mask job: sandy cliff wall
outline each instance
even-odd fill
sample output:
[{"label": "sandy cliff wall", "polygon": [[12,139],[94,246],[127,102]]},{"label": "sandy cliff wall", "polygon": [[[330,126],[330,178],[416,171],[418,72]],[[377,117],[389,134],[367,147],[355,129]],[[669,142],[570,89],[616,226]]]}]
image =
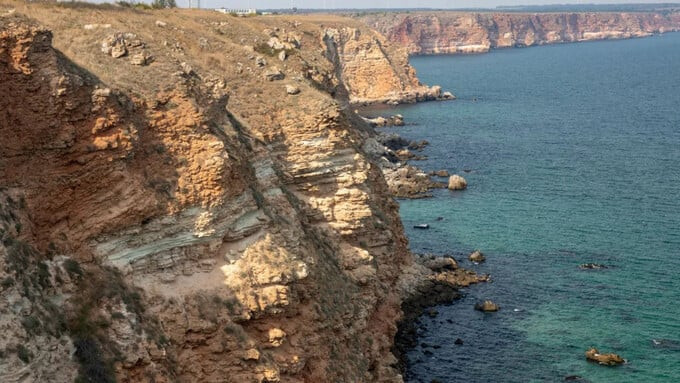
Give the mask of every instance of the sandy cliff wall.
[{"label": "sandy cliff wall", "polygon": [[531,14],[511,13],[477,13],[439,12],[406,14],[392,13],[364,15],[359,17],[362,21],[384,34],[391,43],[405,47],[412,54],[480,53],[499,48],[606,39],[616,39],[648,36],[655,33],[661,33],[680,30],[680,13],[535,13]]},{"label": "sandy cliff wall", "polygon": [[329,28],[325,30],[324,41],[328,50],[327,55],[335,62],[340,70],[337,77],[342,81],[349,93],[349,100],[353,103],[365,103],[378,102],[397,103],[425,101],[454,98],[450,93],[443,92],[439,86],[429,87],[421,84],[416,77],[415,71],[408,62],[408,57],[403,47],[397,45],[393,47],[383,36],[371,30],[349,27],[344,27],[339,29]]},{"label": "sandy cliff wall", "polygon": [[398,212],[379,168],[363,149],[373,133],[363,121],[345,108],[351,100],[419,99],[422,88],[405,58],[385,49],[382,40],[359,23],[344,19],[270,18],[239,19],[210,12],[113,10],[18,3],[0,7],[0,262],[0,314],[4,340],[0,341],[0,382],[72,381],[75,376],[91,382],[316,382],[401,381],[391,350],[403,294],[425,273],[408,251]]}]

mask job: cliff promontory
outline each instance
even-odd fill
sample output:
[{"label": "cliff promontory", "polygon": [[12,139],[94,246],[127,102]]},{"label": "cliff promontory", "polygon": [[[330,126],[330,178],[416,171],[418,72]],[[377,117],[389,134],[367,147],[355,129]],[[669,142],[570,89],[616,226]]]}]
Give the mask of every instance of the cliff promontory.
[{"label": "cliff promontory", "polygon": [[328,16],[238,18],[207,11],[169,10],[155,11],[103,6],[15,2],[0,6],[0,330],[0,382],[310,382],[401,382],[392,349],[403,298],[423,285],[419,281],[452,283],[445,276],[436,278],[409,253],[398,211],[377,161],[375,132],[349,107],[352,102],[406,102],[443,97],[440,90],[419,84],[402,48],[396,50],[358,21]]},{"label": "cliff promontory", "polygon": [[580,41],[642,37],[654,34],[680,30],[680,12],[584,13],[515,13],[417,12],[415,13],[386,13],[361,15],[357,17],[368,25],[384,34],[391,43],[404,47],[412,54],[432,54],[483,53],[495,48],[518,47]]}]

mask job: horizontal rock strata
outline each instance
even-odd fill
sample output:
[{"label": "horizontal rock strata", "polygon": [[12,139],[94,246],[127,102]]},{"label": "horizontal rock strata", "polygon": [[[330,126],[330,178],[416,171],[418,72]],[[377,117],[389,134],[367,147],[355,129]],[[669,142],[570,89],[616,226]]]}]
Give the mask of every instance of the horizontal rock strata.
[{"label": "horizontal rock strata", "polygon": [[414,13],[389,13],[361,15],[359,19],[384,34],[390,43],[406,48],[410,54],[446,54],[487,52],[491,49],[594,40],[645,37],[654,34],[680,30],[680,12],[590,13],[519,13],[418,12]]}]

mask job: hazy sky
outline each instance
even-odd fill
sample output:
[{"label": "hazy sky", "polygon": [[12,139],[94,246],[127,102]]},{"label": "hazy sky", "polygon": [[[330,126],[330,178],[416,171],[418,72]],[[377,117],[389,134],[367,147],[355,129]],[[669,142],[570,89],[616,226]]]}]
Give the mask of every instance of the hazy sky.
[{"label": "hazy sky", "polygon": [[[467,7],[484,8],[490,8],[502,5],[529,5],[552,4],[575,4],[598,3],[602,4],[643,3],[658,3],[660,0],[594,0],[556,0],[552,1],[548,0],[427,0],[423,1],[413,0],[201,0],[201,7],[218,8],[218,7],[233,8],[289,8],[293,6],[300,8],[463,8]],[[189,0],[177,0],[179,6],[187,6]]]}]

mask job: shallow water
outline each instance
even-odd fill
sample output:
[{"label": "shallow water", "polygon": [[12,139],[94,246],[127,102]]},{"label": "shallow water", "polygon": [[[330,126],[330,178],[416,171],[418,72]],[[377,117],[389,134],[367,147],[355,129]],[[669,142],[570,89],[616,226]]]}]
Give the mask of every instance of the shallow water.
[{"label": "shallow water", "polygon": [[[592,382],[680,382],[680,233],[680,32],[646,39],[571,44],[504,50],[477,56],[443,56],[415,57],[411,60],[423,82],[439,84],[458,95],[458,101],[426,103],[399,107],[382,113],[401,113],[412,125],[389,129],[407,138],[431,141],[423,153],[430,158],[416,163],[426,170],[446,169],[464,176],[470,185],[466,192],[435,191],[432,199],[401,201],[401,213],[413,251],[455,254],[459,260],[476,247],[487,255],[487,263],[475,267],[463,260],[462,265],[493,275],[493,283],[470,288],[464,299],[440,308],[437,318],[422,317],[421,345],[409,353],[410,382],[555,382],[576,374]],[[583,354],[591,346],[623,355],[630,363],[614,369],[586,363]],[[472,310],[476,299],[491,298],[503,307],[497,314],[483,314]],[[601,263],[610,267],[602,270],[579,270],[579,263]],[[430,230],[411,230],[417,223],[430,223]],[[453,343],[456,338],[464,339],[461,347]],[[652,339],[667,340],[656,346]]]}]

